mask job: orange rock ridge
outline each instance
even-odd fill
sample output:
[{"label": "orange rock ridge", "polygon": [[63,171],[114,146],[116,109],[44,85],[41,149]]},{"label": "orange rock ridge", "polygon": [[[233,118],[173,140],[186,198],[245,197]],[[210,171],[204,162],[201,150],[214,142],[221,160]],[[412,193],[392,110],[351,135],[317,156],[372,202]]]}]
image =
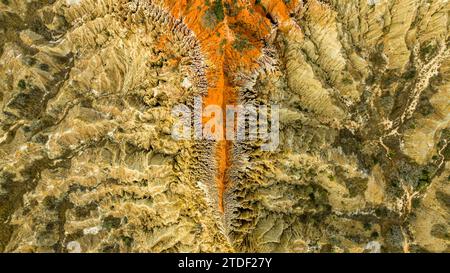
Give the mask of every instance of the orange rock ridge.
[{"label": "orange rock ridge", "polygon": [[[226,105],[236,105],[238,88],[235,79],[236,72],[243,71],[251,71],[258,66],[256,61],[261,56],[265,38],[269,35],[273,27],[271,20],[275,20],[279,25],[281,30],[285,31],[286,22],[290,22],[289,11],[297,5],[297,1],[291,1],[288,6],[281,0],[244,1],[240,0],[164,0],[165,6],[174,17],[181,19],[194,32],[198,39],[208,68],[206,74],[208,81],[208,93],[203,99],[203,107],[210,105],[220,105],[224,113]],[[227,171],[231,163],[230,153],[231,141],[227,140],[218,140],[216,146],[217,173],[216,180],[218,190],[219,210],[224,212],[223,199],[223,194],[227,185]],[[222,132],[226,132],[226,124],[224,119],[222,123],[223,128]],[[203,117],[203,125],[212,117]]]}]

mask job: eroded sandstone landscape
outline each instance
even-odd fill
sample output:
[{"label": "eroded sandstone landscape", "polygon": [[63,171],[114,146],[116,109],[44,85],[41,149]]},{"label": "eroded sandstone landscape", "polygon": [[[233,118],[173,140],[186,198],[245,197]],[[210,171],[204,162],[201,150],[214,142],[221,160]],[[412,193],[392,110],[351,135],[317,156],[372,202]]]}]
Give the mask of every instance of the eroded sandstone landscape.
[{"label": "eroded sandstone landscape", "polygon": [[[28,0],[0,0],[0,252],[450,252],[450,52],[449,47],[450,3],[446,0]],[[176,104],[193,105],[197,96],[203,97],[203,105],[279,105],[279,145],[273,150],[260,149],[264,142],[257,139],[242,141],[197,139],[176,141],[171,134],[175,118],[171,113]]]}]

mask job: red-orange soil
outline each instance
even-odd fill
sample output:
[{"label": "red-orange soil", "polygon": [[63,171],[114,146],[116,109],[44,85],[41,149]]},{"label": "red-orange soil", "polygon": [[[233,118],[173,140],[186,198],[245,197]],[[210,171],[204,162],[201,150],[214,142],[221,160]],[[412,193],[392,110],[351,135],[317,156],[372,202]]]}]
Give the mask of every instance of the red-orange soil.
[{"label": "red-orange soil", "polygon": [[[273,27],[271,20],[277,22],[282,31],[287,31],[286,27],[289,20],[289,12],[298,2],[292,0],[288,6],[281,0],[263,0],[259,1],[227,0],[164,0],[165,6],[175,18],[182,18],[187,27],[195,33],[200,44],[202,52],[206,59],[208,69],[206,74],[209,86],[207,95],[203,99],[203,107],[210,105],[216,105],[221,106],[224,114],[226,105],[236,105],[238,88],[234,78],[237,72],[251,71],[257,67],[257,60],[261,55],[265,37],[269,35]],[[223,193],[227,185],[227,171],[231,163],[230,152],[231,144],[229,140],[221,140],[216,142],[216,150],[217,170],[216,181],[218,189],[219,210],[223,213]],[[223,132],[225,133],[226,123],[223,119]],[[203,117],[203,123],[207,122],[209,118]]]}]

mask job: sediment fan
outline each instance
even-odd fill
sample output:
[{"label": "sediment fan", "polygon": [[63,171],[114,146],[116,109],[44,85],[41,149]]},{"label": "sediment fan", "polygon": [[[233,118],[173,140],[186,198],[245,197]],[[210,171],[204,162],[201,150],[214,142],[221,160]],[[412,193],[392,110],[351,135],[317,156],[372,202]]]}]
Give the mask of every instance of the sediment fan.
[{"label": "sediment fan", "polygon": [[[448,49],[449,2],[441,0],[424,1],[410,0],[251,1],[237,0],[182,1],[118,0],[2,0],[0,7],[0,250],[6,252],[335,252],[448,252],[449,187],[450,53]],[[233,141],[196,139],[179,141],[172,138],[171,132],[174,121],[171,111],[177,105],[193,106],[196,97],[202,97],[203,106],[218,105],[224,109],[228,105],[279,105],[280,142],[276,150],[264,151],[260,140]]]}]

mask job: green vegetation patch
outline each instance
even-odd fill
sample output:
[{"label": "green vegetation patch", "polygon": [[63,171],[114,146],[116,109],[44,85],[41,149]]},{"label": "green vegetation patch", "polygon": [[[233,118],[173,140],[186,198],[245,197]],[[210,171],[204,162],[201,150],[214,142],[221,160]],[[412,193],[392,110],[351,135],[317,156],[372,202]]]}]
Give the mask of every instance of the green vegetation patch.
[{"label": "green vegetation patch", "polygon": [[215,0],[212,4],[211,2],[206,0],[205,5],[209,7],[207,11],[205,13],[202,18],[202,23],[204,27],[212,29],[216,27],[219,23],[223,21],[225,17],[223,4],[221,0]]},{"label": "green vegetation patch", "polygon": [[110,216],[104,217],[102,227],[108,230],[117,228],[119,227],[121,223],[121,219],[116,217]]},{"label": "green vegetation patch", "polygon": [[251,49],[253,46],[250,42],[246,37],[239,36],[238,35],[233,43],[233,48],[238,51],[242,51]]}]

